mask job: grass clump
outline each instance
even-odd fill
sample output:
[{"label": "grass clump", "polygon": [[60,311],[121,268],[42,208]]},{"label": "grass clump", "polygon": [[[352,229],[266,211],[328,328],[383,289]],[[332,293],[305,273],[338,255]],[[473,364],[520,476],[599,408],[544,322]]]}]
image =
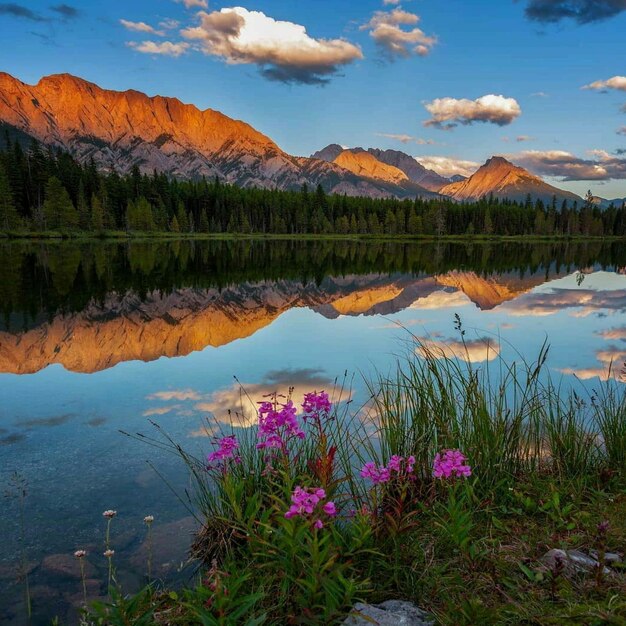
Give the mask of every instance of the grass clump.
[{"label": "grass clump", "polygon": [[333,399],[323,392],[306,394],[299,408],[290,394],[267,398],[258,406],[258,427],[219,434],[207,459],[192,456],[164,434],[153,441],[180,455],[189,467],[193,487],[189,497],[203,526],[192,548],[201,565],[197,585],[176,593],[150,586],[132,598],[119,597],[93,611],[89,619],[102,624],[128,623],[130,609],[158,624],[340,624],[357,601],[410,600],[429,612],[438,624],[626,624],[626,573],[620,564],[577,572],[559,557],[552,564],[542,558],[549,549],[579,550],[602,561],[608,552],[622,552],[626,543],[626,395],[618,382],[608,381],[586,398],[553,384],[545,374],[546,348],[535,361],[474,368],[470,363],[423,344],[390,375],[371,382],[368,405],[354,412],[347,389],[339,389]]}]

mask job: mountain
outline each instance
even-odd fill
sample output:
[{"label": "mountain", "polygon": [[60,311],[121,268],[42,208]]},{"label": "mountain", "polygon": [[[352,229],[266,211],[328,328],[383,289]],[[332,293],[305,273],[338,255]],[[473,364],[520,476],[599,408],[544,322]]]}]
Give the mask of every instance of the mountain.
[{"label": "mountain", "polygon": [[575,194],[552,186],[520,167],[516,166],[503,157],[495,156],[490,159],[466,180],[449,184],[440,189],[440,194],[449,196],[458,201],[470,201],[479,199],[492,194],[496,197],[519,201],[525,201],[529,193],[533,200],[541,199],[545,203],[551,202],[555,195],[558,203],[564,200],[570,202],[575,201],[582,202],[581,198]]},{"label": "mountain", "polygon": [[398,168],[380,161],[374,156],[368,152],[360,151],[344,150],[332,161],[336,164],[360,176],[377,179],[396,184],[400,184],[408,180],[407,175]]},{"label": "mountain", "polygon": [[46,76],[32,87],[5,73],[0,73],[0,125],[13,136],[20,139],[34,138],[47,145],[63,148],[83,162],[93,159],[98,168],[126,173],[136,164],[142,172],[162,171],[180,178],[219,177],[238,186],[290,189],[299,189],[304,183],[314,186],[321,184],[327,192],[375,197],[415,197],[415,188],[401,188],[390,182],[359,176],[335,164],[323,160],[292,156],[283,151],[277,144],[245,122],[232,119],[221,113],[210,109],[202,110],[173,98],[157,96],[151,97],[134,90],[120,92],[103,89],[92,83],[68,74]]},{"label": "mountain", "polygon": [[608,209],[612,205],[617,208],[621,207],[626,202],[626,198],[618,198],[610,200],[597,196],[593,196],[593,201],[596,206],[603,210]]},{"label": "mountain", "polygon": [[355,173],[366,171],[373,178],[384,180],[394,179],[399,177],[397,170],[405,175],[399,180],[407,180],[431,192],[437,192],[442,187],[453,181],[423,166],[411,156],[400,151],[371,148],[365,150],[361,148],[344,148],[337,144],[330,144],[321,150],[314,153],[311,158],[319,159],[340,164]]},{"label": "mountain", "polygon": [[444,177],[432,170],[428,169],[422,165],[413,157],[403,152],[389,149],[385,150],[371,148],[367,151],[375,156],[378,160],[395,167],[404,172],[411,181],[431,191],[438,192],[443,186],[456,181]]}]

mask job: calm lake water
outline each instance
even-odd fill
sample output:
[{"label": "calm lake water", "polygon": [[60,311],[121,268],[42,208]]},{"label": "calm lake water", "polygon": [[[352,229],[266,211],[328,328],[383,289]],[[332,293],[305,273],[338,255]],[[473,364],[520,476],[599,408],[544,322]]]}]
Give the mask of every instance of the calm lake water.
[{"label": "calm lake water", "polygon": [[[176,495],[187,487],[185,470],[175,457],[119,432],[153,434],[153,419],[185,447],[204,455],[210,441],[202,420],[212,425],[229,423],[229,410],[240,406],[240,382],[253,398],[294,385],[296,397],[309,390],[329,389],[337,377],[353,376],[355,407],[366,397],[361,376],[388,370],[406,347],[407,329],[425,341],[442,343],[451,356],[459,350],[453,315],[461,316],[471,359],[477,365],[496,358],[535,357],[546,338],[551,346],[548,362],[552,375],[576,382],[574,374],[593,387],[612,364],[617,376],[626,357],[626,247],[622,243],[498,244],[417,244],[273,241],[184,241],[156,243],[84,243],[0,244],[0,483],[10,491],[13,471],[27,482],[24,549],[33,596],[35,625],[57,614],[63,624],[82,597],[73,550],[87,548],[90,597],[105,594],[104,508],[119,511],[111,529],[119,578],[128,590],[141,584],[146,562],[144,515],[154,515],[157,575],[175,579],[191,575],[180,570],[194,521]],[[24,624],[23,585],[15,580],[20,558],[19,500],[8,497],[0,514],[0,623]],[[245,427],[250,414],[237,419]]]}]

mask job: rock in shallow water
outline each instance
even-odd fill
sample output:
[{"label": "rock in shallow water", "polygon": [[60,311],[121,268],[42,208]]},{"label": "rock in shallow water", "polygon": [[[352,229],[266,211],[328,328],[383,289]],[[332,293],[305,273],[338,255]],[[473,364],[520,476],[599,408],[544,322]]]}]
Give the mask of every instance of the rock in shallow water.
[{"label": "rock in shallow water", "polygon": [[360,603],[356,604],[352,612],[343,623],[345,626],[370,626],[374,625],[383,626],[431,626],[435,623],[428,618],[427,614],[410,602],[395,600],[390,600],[377,605],[364,604]]}]

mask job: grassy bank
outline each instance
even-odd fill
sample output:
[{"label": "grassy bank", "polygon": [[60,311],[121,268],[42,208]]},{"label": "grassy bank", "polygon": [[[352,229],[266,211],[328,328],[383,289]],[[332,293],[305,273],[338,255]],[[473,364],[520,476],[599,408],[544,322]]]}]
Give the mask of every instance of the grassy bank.
[{"label": "grassy bank", "polygon": [[321,241],[329,240],[346,241],[434,242],[438,241],[466,243],[471,242],[492,242],[497,241],[524,242],[561,242],[614,241],[624,240],[624,236],[540,235],[531,234],[525,235],[485,235],[481,234],[463,235],[444,235],[438,236],[422,235],[314,234],[231,233],[197,233],[151,232],[109,230],[100,232],[76,231],[18,231],[0,232],[0,241],[66,241],[70,242],[93,241],[149,241],[204,240],[288,240]]},{"label": "grassy bank", "polygon": [[340,624],[357,601],[410,600],[428,611],[439,624],[626,624],[626,573],[621,565],[573,573],[569,561],[542,562],[543,554],[554,548],[592,553],[623,552],[626,545],[626,397],[620,382],[605,382],[584,395],[551,383],[544,369],[545,351],[536,362],[508,364],[497,360],[480,369],[419,345],[415,354],[399,364],[396,373],[370,382],[371,397],[363,407],[353,407],[350,388],[336,388],[333,398],[319,392],[300,398],[275,396],[258,406],[259,428],[237,428],[213,435],[207,458],[193,458],[159,429],[152,443],[177,453],[189,467],[192,487],[188,499],[202,525],[192,550],[201,565],[196,583],[176,593],[153,584],[129,598],[115,591],[111,601],[90,610],[87,622],[105,624]]}]

